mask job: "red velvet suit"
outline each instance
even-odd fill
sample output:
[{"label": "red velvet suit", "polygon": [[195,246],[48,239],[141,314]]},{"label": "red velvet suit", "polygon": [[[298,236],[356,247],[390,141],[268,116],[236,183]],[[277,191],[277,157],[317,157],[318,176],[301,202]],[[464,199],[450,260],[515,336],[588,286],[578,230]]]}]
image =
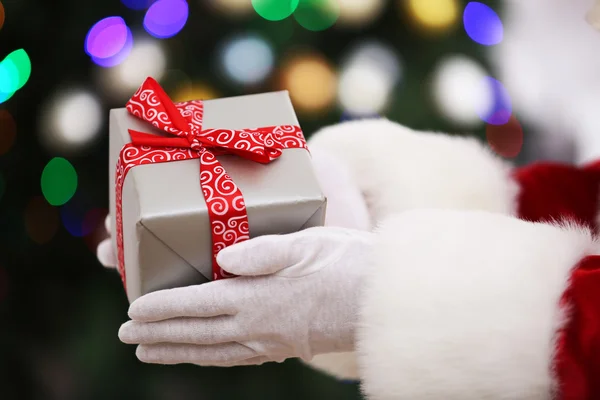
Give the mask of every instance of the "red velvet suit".
[{"label": "red velvet suit", "polygon": [[[563,304],[570,312],[570,321],[561,332],[557,344],[557,352],[555,356],[556,372],[560,385],[558,398],[562,400],[585,400],[600,399],[600,256],[593,255],[585,258],[579,263],[572,273],[570,285],[563,297]],[[514,170],[514,177],[519,183],[518,212],[521,219],[537,222],[552,222],[560,220],[570,220],[586,226],[598,234],[599,230],[598,210],[600,210],[600,161],[581,167],[550,163],[538,163]]]}]

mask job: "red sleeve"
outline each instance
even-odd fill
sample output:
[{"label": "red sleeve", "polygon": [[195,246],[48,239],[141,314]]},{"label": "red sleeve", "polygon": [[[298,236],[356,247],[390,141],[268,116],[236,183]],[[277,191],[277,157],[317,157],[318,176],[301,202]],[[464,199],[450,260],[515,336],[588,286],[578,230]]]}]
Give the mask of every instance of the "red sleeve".
[{"label": "red sleeve", "polygon": [[582,168],[574,166],[545,162],[547,163],[537,163],[514,170],[514,177],[520,185],[518,212],[521,219],[537,222],[560,220],[566,218],[587,226],[596,231],[598,222],[598,205],[600,174],[600,161]]}]

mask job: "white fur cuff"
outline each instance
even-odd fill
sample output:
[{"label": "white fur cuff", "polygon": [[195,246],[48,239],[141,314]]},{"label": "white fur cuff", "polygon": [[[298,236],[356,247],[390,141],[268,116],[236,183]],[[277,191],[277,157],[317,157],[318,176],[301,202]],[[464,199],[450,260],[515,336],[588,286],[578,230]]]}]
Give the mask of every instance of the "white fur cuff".
[{"label": "white fur cuff", "polygon": [[370,119],[343,123],[322,129],[309,139],[309,148],[328,152],[347,165],[354,181],[365,197],[373,223],[376,224],[391,214],[416,208],[465,209],[481,210],[515,215],[518,186],[511,178],[511,166],[496,157],[481,143],[470,137],[452,136],[440,133],[414,131],[408,128],[384,119]]},{"label": "white fur cuff", "polygon": [[526,222],[511,217],[481,212],[441,211],[423,211],[406,212],[388,219],[380,230],[376,261],[365,289],[357,346],[358,360],[365,393],[370,400],[403,399],[417,400],[438,399],[550,399],[554,381],[551,370],[555,334],[563,320],[558,304],[567,284],[571,270],[582,257],[592,251],[594,243],[589,232],[577,227],[561,227]]}]

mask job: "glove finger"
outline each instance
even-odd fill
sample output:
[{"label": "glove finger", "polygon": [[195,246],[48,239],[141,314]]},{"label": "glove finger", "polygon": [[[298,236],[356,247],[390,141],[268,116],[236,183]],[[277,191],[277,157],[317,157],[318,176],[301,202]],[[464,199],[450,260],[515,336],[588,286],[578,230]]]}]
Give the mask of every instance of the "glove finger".
[{"label": "glove finger", "polygon": [[275,273],[296,263],[293,250],[294,233],[287,235],[267,235],[254,238],[243,242],[237,243],[220,251],[217,256],[217,262],[221,268],[230,273],[241,276],[252,276],[267,275]]},{"label": "glove finger", "polygon": [[261,365],[267,362],[268,362],[272,361],[268,358],[263,356],[258,356],[245,360],[239,361],[232,363],[225,363],[214,366],[221,367],[235,367],[240,366],[257,365]]},{"label": "glove finger", "polygon": [[168,343],[207,345],[241,341],[248,338],[247,330],[241,328],[234,316],[221,316],[210,318],[177,318],[163,321],[146,323],[145,322],[129,321],[122,325],[118,334],[119,338],[123,343],[132,344],[145,344]]},{"label": "glove finger", "polygon": [[171,365],[188,363],[203,366],[216,366],[224,364],[234,365],[245,360],[257,357],[257,353],[248,347],[237,343],[228,343],[206,346],[183,344],[164,343],[158,344],[142,344],[137,347],[136,354],[139,360],[146,363]]},{"label": "glove finger", "polygon": [[230,279],[211,282],[199,285],[163,290],[149,293],[137,299],[130,305],[128,315],[132,320],[144,322],[153,322],[182,317],[194,317],[198,318],[213,317],[221,315],[237,315],[239,302],[237,301],[240,294],[234,279]]},{"label": "glove finger", "polygon": [[110,239],[105,239],[98,245],[97,250],[97,257],[99,261],[104,267],[111,268],[115,268],[117,263],[117,258],[115,253]]}]

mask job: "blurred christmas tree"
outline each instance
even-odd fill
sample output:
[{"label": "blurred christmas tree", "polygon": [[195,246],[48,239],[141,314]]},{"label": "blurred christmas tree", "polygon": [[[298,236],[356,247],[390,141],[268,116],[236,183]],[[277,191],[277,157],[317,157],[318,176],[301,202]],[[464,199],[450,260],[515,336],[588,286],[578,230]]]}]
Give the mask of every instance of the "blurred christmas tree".
[{"label": "blurred christmas tree", "polygon": [[[253,368],[215,369],[186,366],[164,367],[144,365],[136,360],[133,348],[117,341],[117,330],[126,317],[127,303],[116,272],[106,271],[96,263],[94,248],[105,233],[102,223],[108,203],[107,148],[108,109],[122,106],[147,75],[158,79],[174,100],[205,99],[288,89],[307,137],[319,127],[348,119],[380,115],[417,129],[471,132],[482,136],[490,118],[502,117],[506,105],[482,83],[493,72],[485,57],[486,44],[466,31],[465,1],[451,0],[155,0],[111,0],[88,2],[69,0],[7,0],[3,2],[2,58],[17,49],[25,49],[32,62],[30,81],[2,105],[0,145],[0,235],[0,358],[2,366],[0,397],[4,399],[257,399],[360,398],[357,385],[341,383],[294,362]],[[481,106],[491,101],[493,112],[482,116]],[[492,0],[484,3],[499,12],[498,3]]]}]

